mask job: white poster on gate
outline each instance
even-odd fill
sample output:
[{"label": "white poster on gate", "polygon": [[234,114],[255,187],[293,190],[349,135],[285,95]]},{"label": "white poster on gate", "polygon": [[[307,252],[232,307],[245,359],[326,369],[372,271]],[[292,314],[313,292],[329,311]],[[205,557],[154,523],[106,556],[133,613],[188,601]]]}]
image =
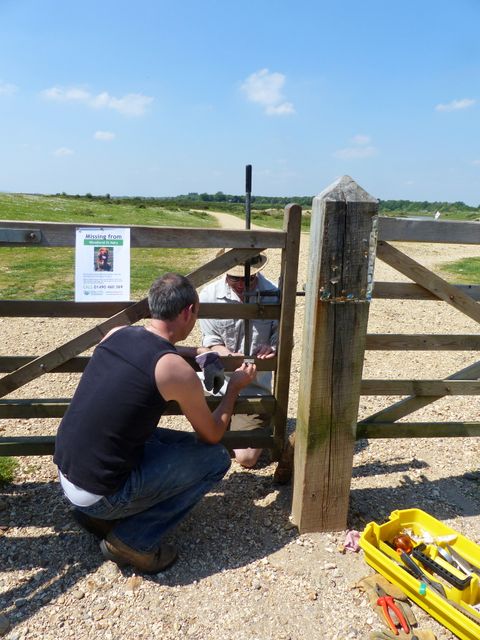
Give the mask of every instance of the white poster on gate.
[{"label": "white poster on gate", "polygon": [[114,301],[128,301],[130,297],[130,228],[95,228],[76,228],[75,279],[75,302]]}]

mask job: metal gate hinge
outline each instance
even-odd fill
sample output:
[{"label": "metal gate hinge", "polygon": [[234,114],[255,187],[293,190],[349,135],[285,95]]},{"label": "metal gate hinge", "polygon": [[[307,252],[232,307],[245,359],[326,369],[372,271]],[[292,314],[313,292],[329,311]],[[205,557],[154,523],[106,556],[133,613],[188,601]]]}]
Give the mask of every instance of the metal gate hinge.
[{"label": "metal gate hinge", "polygon": [[42,235],[40,229],[26,229],[4,228],[0,228],[0,243],[15,244],[36,244],[41,242]]}]

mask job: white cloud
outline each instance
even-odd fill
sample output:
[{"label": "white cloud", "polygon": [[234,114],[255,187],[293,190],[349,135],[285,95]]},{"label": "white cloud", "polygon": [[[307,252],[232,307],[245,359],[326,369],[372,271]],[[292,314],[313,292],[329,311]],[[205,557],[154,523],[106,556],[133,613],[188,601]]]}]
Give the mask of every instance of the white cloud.
[{"label": "white cloud", "polygon": [[449,103],[445,104],[438,104],[435,108],[437,111],[448,112],[465,109],[473,106],[477,101],[473,99],[466,98],[459,100],[454,100]]},{"label": "white cloud", "polygon": [[266,111],[265,111],[267,115],[290,115],[295,113],[295,110],[293,104],[289,102],[284,102],[274,106],[270,105],[266,107]]},{"label": "white cloud", "polygon": [[334,154],[335,157],[343,159],[352,159],[372,157],[378,153],[377,149],[372,146],[358,147],[349,147],[337,150]]},{"label": "white cloud", "polygon": [[62,147],[57,149],[52,154],[58,157],[64,157],[69,156],[74,154],[74,151],[66,147]]},{"label": "white cloud", "polygon": [[90,108],[101,109],[108,108],[128,116],[140,116],[144,115],[149,105],[153,102],[154,98],[141,94],[131,93],[119,98],[112,96],[107,92],[94,95],[82,88],[74,88],[65,89],[58,87],[53,87],[40,92],[45,99],[60,102],[75,102],[84,104]]},{"label": "white cloud", "polygon": [[377,154],[378,152],[377,148],[370,144],[371,140],[370,136],[363,134],[356,134],[351,140],[354,146],[343,148],[334,152],[334,157],[342,159],[354,159],[371,157]]},{"label": "white cloud", "polygon": [[472,164],[475,165],[479,166],[480,164],[480,159],[477,159],[473,161]]},{"label": "white cloud", "polygon": [[259,104],[264,108],[267,115],[277,116],[290,115],[295,113],[294,105],[290,102],[286,102],[282,91],[286,78],[283,74],[276,72],[270,73],[268,69],[264,68],[250,75],[241,86],[241,89],[244,93],[249,101]]},{"label": "white cloud", "polygon": [[17,92],[18,88],[16,85],[8,83],[4,83],[0,82],[0,96],[8,96],[12,95]]},{"label": "white cloud", "polygon": [[107,131],[96,131],[94,134],[94,139],[102,141],[110,141],[116,138],[115,133]]},{"label": "white cloud", "polygon": [[353,137],[351,141],[355,144],[361,145],[365,145],[369,143],[370,143],[371,139],[370,136],[362,134],[358,134]]}]

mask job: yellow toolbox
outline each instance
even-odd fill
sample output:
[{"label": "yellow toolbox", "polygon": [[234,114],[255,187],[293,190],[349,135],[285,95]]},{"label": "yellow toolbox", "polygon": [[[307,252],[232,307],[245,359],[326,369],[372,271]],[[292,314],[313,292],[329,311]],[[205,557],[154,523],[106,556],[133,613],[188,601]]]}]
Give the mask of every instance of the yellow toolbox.
[{"label": "yellow toolbox", "polygon": [[[480,546],[420,509],[407,509],[392,511],[387,522],[380,524],[373,522],[367,524],[360,538],[360,545],[364,552],[366,561],[373,569],[401,588],[407,596],[462,640],[480,640]],[[399,534],[407,534],[414,542],[414,550],[408,555],[394,548],[394,541]],[[478,611],[474,605],[479,605]]]}]

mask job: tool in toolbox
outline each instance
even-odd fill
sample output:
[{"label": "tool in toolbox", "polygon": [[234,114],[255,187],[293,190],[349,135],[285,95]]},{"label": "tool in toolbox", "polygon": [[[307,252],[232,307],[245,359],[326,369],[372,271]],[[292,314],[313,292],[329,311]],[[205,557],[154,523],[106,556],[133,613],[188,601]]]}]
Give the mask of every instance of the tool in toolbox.
[{"label": "tool in toolbox", "polygon": [[396,534],[392,541],[392,545],[399,554],[402,551],[410,555],[421,563],[421,564],[459,590],[463,590],[470,584],[471,578],[471,572],[461,567],[459,562],[454,560],[453,556],[438,545],[432,545],[436,552],[453,567],[457,569],[461,568],[464,573],[468,573],[466,577],[459,577],[450,571],[425,552],[428,546],[423,542],[416,544],[407,533]]},{"label": "tool in toolbox", "polygon": [[446,592],[444,586],[439,582],[434,580],[419,567],[405,552],[398,550],[397,552],[405,564],[410,570],[415,577],[422,582],[424,582],[436,591],[440,595],[446,598]]},{"label": "tool in toolbox", "polygon": [[[469,586],[471,580],[471,575],[467,575],[464,579],[458,577],[451,572],[424,552],[426,548],[426,544],[422,543],[412,549],[412,555],[415,559],[420,561],[423,565],[445,580],[457,589],[462,590]],[[455,567],[451,562],[450,564]]]},{"label": "tool in toolbox", "polygon": [[392,539],[392,544],[395,549],[396,550],[400,549],[408,554],[413,550],[414,544],[413,540],[406,534],[398,534]]},{"label": "tool in toolbox", "polygon": [[441,583],[434,580],[427,574],[421,570],[418,566],[405,552],[401,552],[399,555],[417,579],[424,582],[436,591],[439,596],[446,602],[478,625],[480,625],[480,618],[470,612],[464,607],[447,596],[444,586]]},{"label": "tool in toolbox", "polygon": [[376,585],[376,590],[378,595],[377,604],[382,607],[384,618],[388,625],[397,636],[399,632],[390,612],[394,613],[405,633],[408,633],[410,629],[401,609],[396,604],[392,596],[389,596],[381,586]]},{"label": "tool in toolbox", "polygon": [[470,563],[453,549],[450,545],[446,544],[445,546],[451,557],[456,565],[463,571],[469,575],[475,574],[480,576],[480,569],[479,569]]}]

